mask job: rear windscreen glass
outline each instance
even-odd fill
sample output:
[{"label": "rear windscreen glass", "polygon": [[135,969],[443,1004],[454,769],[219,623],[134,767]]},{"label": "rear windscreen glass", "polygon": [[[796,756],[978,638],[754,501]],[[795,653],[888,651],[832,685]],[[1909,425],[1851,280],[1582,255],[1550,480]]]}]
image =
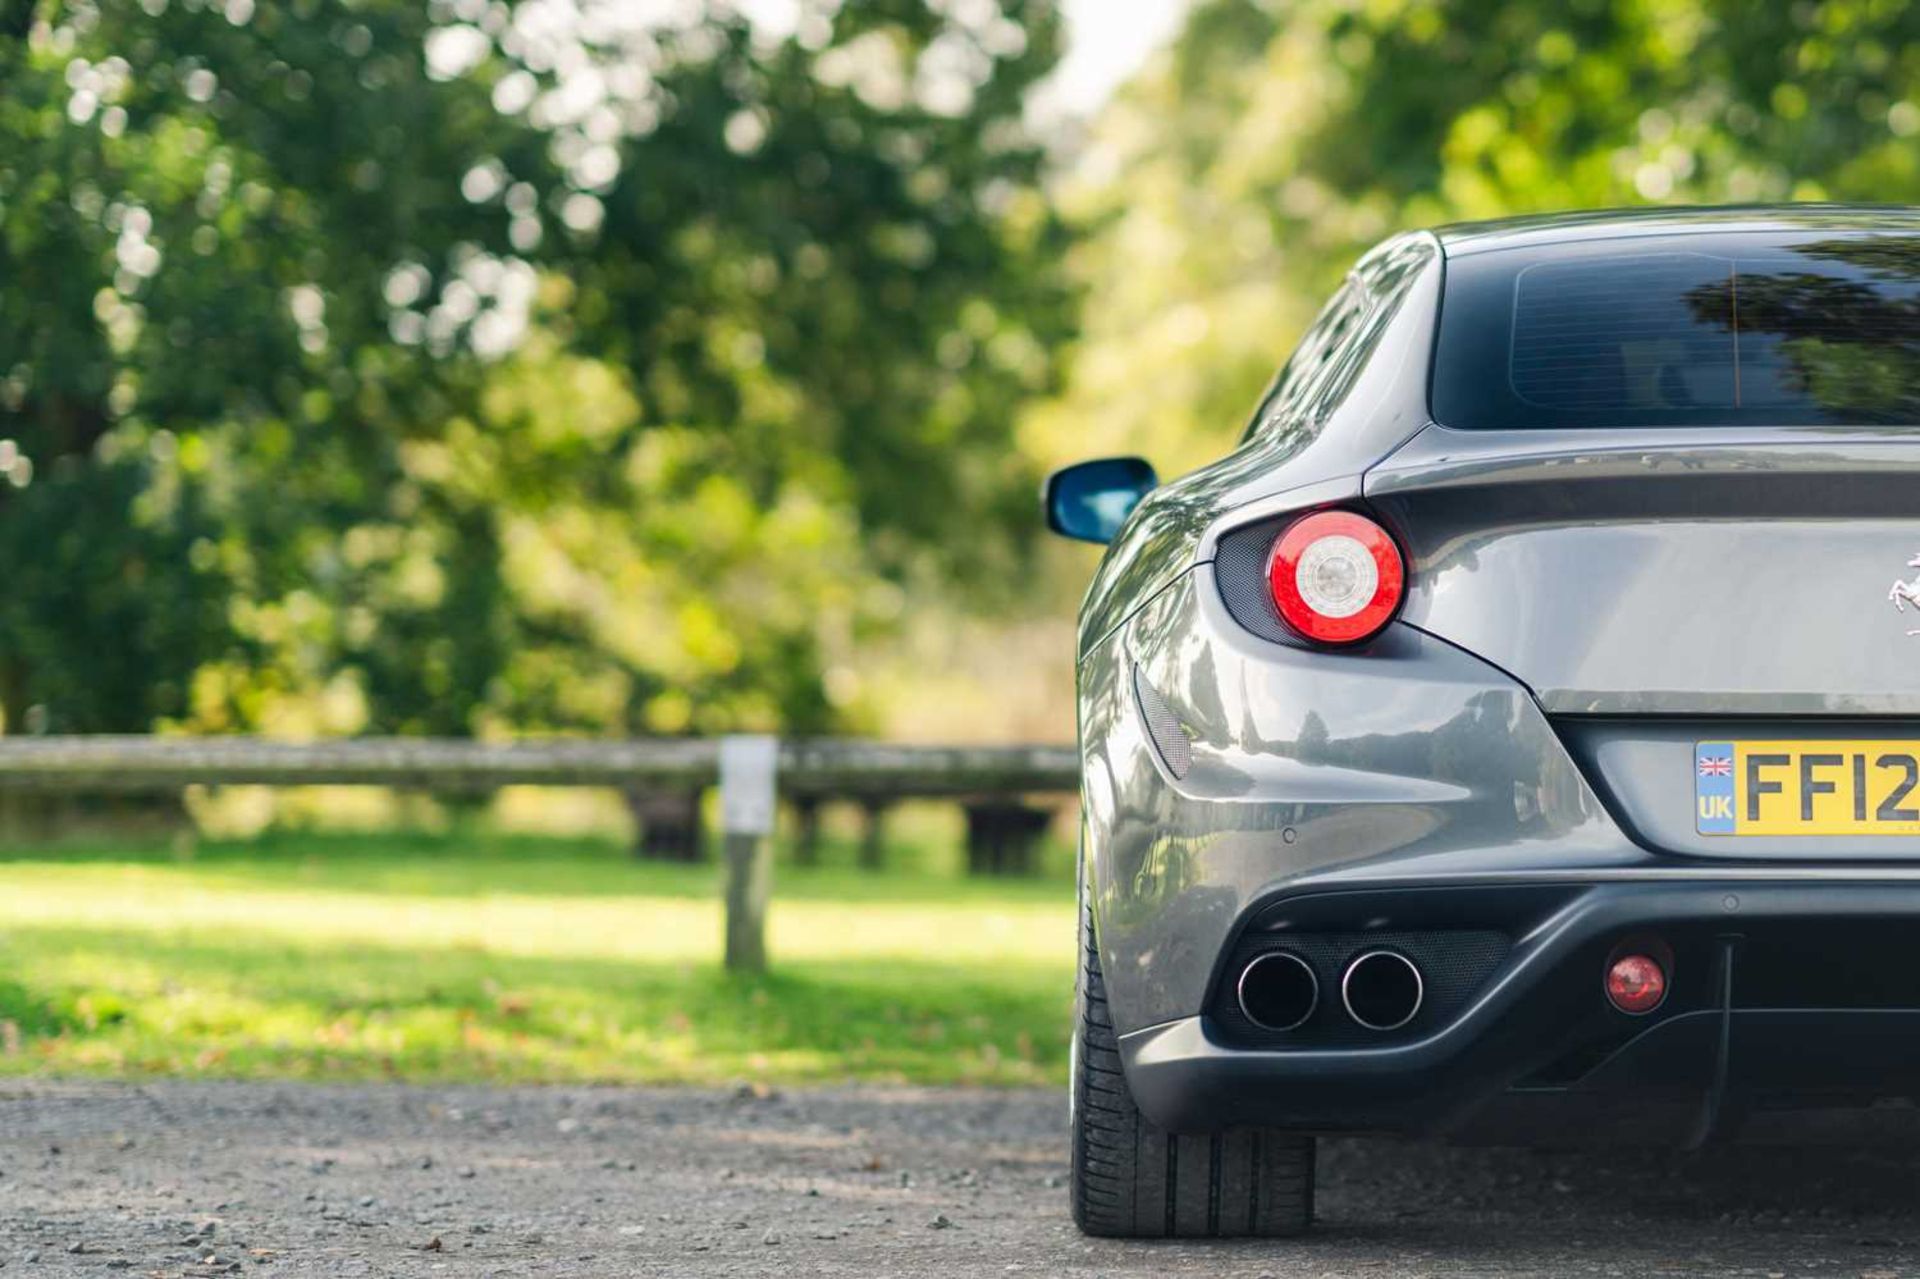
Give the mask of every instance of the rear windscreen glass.
[{"label": "rear windscreen glass", "polygon": [[1752,238],[1695,236],[1500,250],[1449,260],[1431,390],[1434,417],[1447,426],[1485,429],[1735,425],[1920,424],[1920,236],[1861,236],[1772,245]]}]

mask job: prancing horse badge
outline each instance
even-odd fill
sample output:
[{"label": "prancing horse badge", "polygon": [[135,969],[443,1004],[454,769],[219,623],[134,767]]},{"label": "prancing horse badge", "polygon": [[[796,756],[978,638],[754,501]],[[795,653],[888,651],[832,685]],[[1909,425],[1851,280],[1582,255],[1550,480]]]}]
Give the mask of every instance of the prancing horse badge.
[{"label": "prancing horse badge", "polygon": [[[1920,611],[1920,577],[1916,577],[1912,582],[1896,580],[1890,589],[1887,598],[1900,611],[1904,613],[1909,603]],[[1920,554],[1908,561],[1907,567],[1920,570]],[[1920,635],[1920,630],[1907,630],[1909,636]]]}]

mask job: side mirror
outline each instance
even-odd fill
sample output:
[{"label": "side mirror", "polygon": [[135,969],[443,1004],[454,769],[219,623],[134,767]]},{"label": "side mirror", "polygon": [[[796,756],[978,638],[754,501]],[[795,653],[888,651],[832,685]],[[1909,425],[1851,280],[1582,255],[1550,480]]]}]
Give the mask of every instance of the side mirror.
[{"label": "side mirror", "polygon": [[1048,529],[1069,538],[1103,544],[1111,541],[1129,514],[1159,482],[1152,465],[1137,457],[1095,459],[1067,467],[1050,474],[1043,489],[1043,505]]}]

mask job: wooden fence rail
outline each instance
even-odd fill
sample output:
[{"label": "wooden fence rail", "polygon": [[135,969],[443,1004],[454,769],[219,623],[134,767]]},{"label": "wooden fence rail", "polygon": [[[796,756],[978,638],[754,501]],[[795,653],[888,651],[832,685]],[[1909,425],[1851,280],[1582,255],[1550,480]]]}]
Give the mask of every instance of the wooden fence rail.
[{"label": "wooden fence rail", "polygon": [[[185,738],[98,735],[74,737],[0,737],[0,787],[76,791],[164,791],[191,784],[371,785],[453,791],[517,785],[616,787],[654,783],[709,785],[718,781],[720,739],[564,740],[493,743],[461,740],[394,738],[291,743],[237,737]],[[897,745],[845,739],[796,739],[779,745],[778,776],[785,795],[902,798],[965,794],[1065,792],[1077,788],[1077,756],[1069,746],[959,747]]]},{"label": "wooden fence rail", "polygon": [[726,957],[729,966],[751,970],[765,967],[765,919],[770,892],[772,811],[776,797],[802,801],[851,798],[872,803],[919,797],[1000,796],[1071,792],[1078,787],[1078,758],[1073,748],[1053,746],[955,747],[897,745],[835,738],[777,742],[767,738],[521,741],[506,743],[437,739],[361,739],[291,743],[242,738],[99,737],[0,737],[0,789],[79,792],[165,792],[193,784],[366,785],[445,792],[485,791],[508,785],[621,788],[720,786],[725,846]]}]

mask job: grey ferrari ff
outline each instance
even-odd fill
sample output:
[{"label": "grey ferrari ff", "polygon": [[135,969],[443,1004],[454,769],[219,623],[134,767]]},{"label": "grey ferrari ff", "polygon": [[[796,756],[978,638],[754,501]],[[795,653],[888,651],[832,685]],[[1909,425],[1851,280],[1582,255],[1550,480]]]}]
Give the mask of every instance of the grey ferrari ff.
[{"label": "grey ferrari ff", "polygon": [[1596,1140],[1689,1143],[1792,1135],[1813,1115],[1891,1117],[1920,1107],[1920,210],[1794,206],[1594,213],[1458,226],[1394,237],[1360,260],[1273,381],[1232,453],[1163,487],[1139,458],[1087,461],[1048,480],[1046,518],[1058,533],[1109,545],[1080,614],[1077,658],[1083,783],[1079,984],[1073,1058],[1071,1199],[1082,1229],[1106,1236],[1282,1235],[1311,1218],[1315,1134],[1398,1133],[1533,1145]]}]

